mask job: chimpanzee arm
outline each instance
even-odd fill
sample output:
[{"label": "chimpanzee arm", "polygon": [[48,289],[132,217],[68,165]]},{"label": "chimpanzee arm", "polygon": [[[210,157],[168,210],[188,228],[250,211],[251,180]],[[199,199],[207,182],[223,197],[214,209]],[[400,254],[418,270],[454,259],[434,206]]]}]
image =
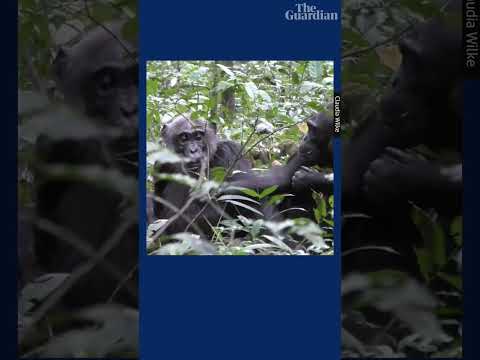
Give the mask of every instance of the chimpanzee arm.
[{"label": "chimpanzee arm", "polygon": [[332,160],[331,145],[331,141],[333,130],[333,120],[324,114],[319,113],[310,117],[307,121],[308,131],[302,140],[297,152],[290,157],[286,165],[282,167],[274,167],[263,174],[255,174],[251,173],[231,182],[231,185],[241,187],[257,189],[261,190],[270,187],[277,186],[277,192],[290,192],[292,189],[292,179],[296,171],[303,166],[308,166],[319,165],[324,166],[331,165]]},{"label": "chimpanzee arm", "polygon": [[306,167],[302,167],[300,170],[296,171],[292,179],[292,185],[293,189],[296,193],[307,190],[312,190],[326,194],[333,194],[333,173],[330,171],[320,171],[310,168]]},{"label": "chimpanzee arm", "polygon": [[303,164],[302,156],[296,153],[290,159],[285,166],[278,166],[272,168],[264,174],[249,173],[244,175],[239,179],[229,183],[230,186],[247,188],[260,190],[274,186],[278,186],[277,191],[282,192],[289,191],[291,188],[291,180],[296,170],[298,170]]},{"label": "chimpanzee arm", "polygon": [[371,164],[364,176],[364,191],[368,200],[378,205],[391,203],[396,200],[410,200],[422,206],[433,207],[450,212],[458,212],[462,205],[462,193],[463,181],[461,164],[445,165],[426,159],[412,152],[403,151],[395,148],[387,148],[385,153]]},{"label": "chimpanzee arm", "polygon": [[424,142],[428,133],[429,121],[433,116],[429,104],[417,96],[404,92],[392,89],[383,96],[377,108],[362,125],[357,128],[355,133],[349,141],[347,141],[343,149],[343,157],[342,198],[345,204],[354,204],[359,198],[363,181],[363,176],[372,162],[382,154],[387,146],[395,146],[403,148],[417,145]]},{"label": "chimpanzee arm", "polygon": [[360,194],[363,181],[363,175],[367,170],[371,162],[380,156],[392,137],[392,133],[390,129],[383,124],[377,118],[375,113],[371,118],[366,120],[367,121],[351,139],[344,144],[342,155],[342,198],[345,203],[350,203],[350,200],[356,198]]},{"label": "chimpanzee arm", "polygon": [[[155,171],[154,176],[161,173],[166,174],[182,173],[181,164],[172,164],[168,163],[162,164],[156,163],[154,167]],[[166,188],[170,181],[161,179],[154,179],[154,196],[159,198],[164,196],[165,187]],[[161,218],[164,208],[162,204],[154,199],[151,199],[153,203],[153,213],[153,217],[157,218]],[[149,206],[152,206],[150,203]]]},{"label": "chimpanzee arm", "polygon": [[[251,163],[241,154],[242,150],[241,146],[237,143],[233,141],[227,140],[223,140],[218,143],[216,152],[213,158],[210,162],[210,168],[217,167],[222,167],[230,171],[229,178],[232,179],[231,173],[234,171],[240,171],[245,173],[250,171],[251,167]],[[233,179],[238,176],[233,175]]]}]

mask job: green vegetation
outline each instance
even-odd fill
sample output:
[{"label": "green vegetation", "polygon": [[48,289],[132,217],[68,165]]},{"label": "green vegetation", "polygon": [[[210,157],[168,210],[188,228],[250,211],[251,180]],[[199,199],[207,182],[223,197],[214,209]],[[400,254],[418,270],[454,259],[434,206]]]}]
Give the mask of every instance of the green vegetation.
[{"label": "green vegetation", "polygon": [[[273,165],[282,165],[295,151],[303,135],[307,132],[306,119],[318,111],[331,113],[333,96],[333,62],[296,62],[274,61],[221,62],[205,61],[151,61],[147,67],[147,161],[148,171],[147,188],[151,191],[153,178],[164,175],[155,173],[154,162],[172,162],[172,153],[165,152],[159,144],[161,125],[179,114],[189,113],[193,119],[203,118],[216,124],[220,136],[238,142],[242,147],[244,155],[259,169],[269,169]],[[180,181],[198,190],[191,195],[197,196],[207,203],[216,199],[219,203],[235,201],[236,205],[250,210],[261,218],[252,219],[242,216],[235,219],[221,219],[218,224],[212,224],[215,236],[209,240],[215,246],[217,254],[230,255],[290,255],[331,254],[333,250],[333,197],[327,198],[320,194],[312,194],[316,201],[315,222],[304,218],[272,221],[263,217],[251,206],[253,201],[257,204],[263,200],[275,206],[292,194],[271,195],[276,188],[265,189],[262,193],[245,190],[243,197],[233,199],[218,195],[217,191],[224,179],[225,170],[214,169],[211,180],[169,176],[171,181]],[[147,242],[150,254],[183,254],[192,252],[192,235],[185,234],[173,238],[162,236],[162,225],[166,219],[162,219],[149,227]],[[239,240],[233,233],[247,234]]]},{"label": "green vegetation", "polygon": [[[462,217],[446,218],[440,215],[433,209],[420,209],[412,203],[411,210],[412,219],[422,236],[423,243],[417,245],[415,251],[421,274],[419,279],[412,279],[406,274],[385,269],[379,272],[367,274],[354,274],[344,279],[342,287],[343,305],[342,321],[344,325],[342,336],[344,357],[380,358],[395,357],[462,357],[462,335],[463,299],[461,254],[462,250]],[[347,0],[343,2],[342,19],[342,39],[343,43],[342,66],[342,90],[344,109],[342,120],[344,139],[348,139],[355,127],[362,123],[370,113],[376,109],[379,99],[390,84],[391,78],[401,61],[401,55],[397,45],[400,38],[418,22],[442,15],[449,1],[426,1],[404,0],[395,1],[361,0]],[[344,222],[365,215],[342,213]],[[352,251],[362,252],[369,249],[353,249]],[[386,248],[377,250],[388,252],[393,250]],[[377,316],[372,316],[372,310],[378,311]],[[378,313],[383,314],[380,321]],[[448,155],[436,154],[440,157]]]}]

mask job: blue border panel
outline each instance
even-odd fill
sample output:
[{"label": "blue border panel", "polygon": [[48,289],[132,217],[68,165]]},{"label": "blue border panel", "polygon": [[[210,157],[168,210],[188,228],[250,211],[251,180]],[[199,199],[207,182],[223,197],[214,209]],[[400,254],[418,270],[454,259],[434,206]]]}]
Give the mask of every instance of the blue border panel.
[{"label": "blue border panel", "polygon": [[[307,257],[147,257],[145,250],[141,251],[140,268],[141,360],[169,359],[222,359],[277,359],[340,359],[340,271],[339,230],[337,225],[335,236],[335,256]],[[339,91],[340,75],[340,22],[300,21],[286,21],[284,12],[294,8],[297,2],[283,0],[272,2],[248,0],[233,2],[215,0],[203,1],[161,2],[144,0],[140,2],[140,31],[142,79],[140,85],[141,122],[140,131],[144,142],[146,112],[145,93],[145,60],[335,60],[335,88]],[[340,2],[331,0],[311,0],[305,2],[325,11],[337,11],[340,17]],[[145,193],[145,181],[140,181],[141,217],[145,217],[144,205]],[[140,150],[141,179],[145,177],[145,145]],[[141,220],[140,248],[145,248],[145,222]],[[340,215],[339,202],[336,198],[336,220]],[[335,171],[339,169],[340,163],[336,154]],[[335,139],[335,151],[340,148],[339,139]],[[335,184],[335,194],[339,194],[340,186]]]},{"label": "blue border panel", "polygon": [[[150,60],[185,60],[189,59],[202,60],[220,59],[225,60],[263,60],[267,59],[278,60],[338,60],[340,55],[340,21],[288,21],[285,17],[285,11],[295,9],[295,5],[305,1],[278,0],[274,2],[247,0],[232,2],[217,0],[196,1],[192,0],[184,0],[180,2],[148,1],[144,0],[140,2],[141,35],[141,57]],[[340,17],[340,0],[311,0],[304,3],[314,5],[326,12],[337,11]]]}]

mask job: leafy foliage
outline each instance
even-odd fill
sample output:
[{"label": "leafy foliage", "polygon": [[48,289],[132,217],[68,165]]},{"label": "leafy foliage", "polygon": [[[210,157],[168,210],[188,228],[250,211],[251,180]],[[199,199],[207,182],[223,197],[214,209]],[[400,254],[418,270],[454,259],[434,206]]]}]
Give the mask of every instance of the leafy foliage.
[{"label": "leafy foliage", "polygon": [[[305,120],[311,115],[319,111],[330,112],[332,108],[333,90],[333,62],[237,61],[150,61],[147,66],[147,161],[148,171],[147,188],[151,190],[154,177],[183,183],[194,189],[192,195],[211,203],[215,200],[218,204],[228,203],[242,208],[257,216],[263,216],[254,206],[265,201],[270,205],[276,205],[292,194],[274,194],[275,187],[268,188],[259,193],[251,189],[243,189],[243,195],[229,195],[217,196],[219,187],[225,179],[225,169],[212,169],[210,179],[186,179],[186,176],[160,174],[155,171],[154,163],[175,162],[174,156],[158,146],[162,125],[177,115],[188,113],[194,119],[201,118],[217,124],[220,136],[241,143],[244,155],[260,169],[270,168],[272,164],[281,165],[295,152],[296,145],[307,130]],[[210,241],[216,248],[215,253],[234,255],[263,254],[269,255],[304,254],[327,254],[332,252],[333,226],[333,197],[325,200],[322,194],[313,194],[318,204],[315,214],[317,223],[303,219],[278,221],[262,218],[254,220],[242,216],[234,219],[223,218],[212,226],[215,236]],[[162,228],[158,222],[151,226],[147,241],[150,251],[155,254],[162,253],[161,248],[173,239],[161,237]],[[179,248],[189,252],[192,246],[191,241],[184,237]],[[235,237],[239,232],[246,235],[240,240]]]},{"label": "leafy foliage", "polygon": [[[18,116],[19,125],[18,138],[18,198],[19,208],[35,208],[34,186],[35,182],[35,170],[42,170],[51,177],[87,182],[101,188],[113,189],[126,197],[125,212],[136,211],[136,198],[137,180],[115,171],[93,166],[41,166],[34,151],[38,135],[45,134],[56,140],[81,140],[91,137],[115,138],[119,135],[117,130],[104,128],[90,122],[82,115],[66,107],[62,102],[62,95],[56,90],[51,64],[60,46],[68,46],[78,42],[88,30],[121,19],[126,21],[123,30],[126,39],[137,38],[137,19],[136,14],[137,0],[86,1],[80,0],[20,0],[18,4]],[[19,293],[18,329],[19,355],[27,357],[131,357],[138,357],[138,314],[136,310],[106,304],[84,309],[77,313],[62,310],[57,306],[62,294],[78,280],[74,273],[44,274],[39,277],[32,276],[36,269],[25,268],[29,281]],[[88,249],[88,243],[67,234],[64,239],[78,249]],[[86,252],[85,256],[91,264],[101,262],[102,258],[94,259],[95,254]],[[46,225],[45,219],[36,219],[37,223]]]},{"label": "leafy foliage", "polygon": [[[416,248],[417,261],[422,274],[421,285],[417,280],[409,279],[406,274],[385,271],[372,274],[355,274],[343,280],[343,357],[462,357],[462,301],[463,297],[461,269],[462,234],[461,229],[462,217],[443,219],[434,211],[424,211],[413,204],[411,209],[413,221],[422,235],[423,243]],[[401,61],[401,56],[397,44],[399,39],[418,22],[442,15],[449,1],[426,1],[404,0],[394,1],[372,0],[347,0],[342,2],[342,39],[343,43],[342,66],[342,93],[344,105],[342,120],[345,140],[351,135],[353,128],[362,123],[375,108]],[[378,312],[390,314],[386,323],[372,321],[372,308]],[[368,216],[363,214],[344,214],[344,222],[353,217]],[[361,251],[369,249],[353,249],[352,251]],[[394,249],[379,249],[389,252]]]}]

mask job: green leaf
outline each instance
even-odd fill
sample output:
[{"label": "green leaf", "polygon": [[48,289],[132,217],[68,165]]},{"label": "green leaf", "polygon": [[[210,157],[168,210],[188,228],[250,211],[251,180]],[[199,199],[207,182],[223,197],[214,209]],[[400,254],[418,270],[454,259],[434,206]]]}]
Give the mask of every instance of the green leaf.
[{"label": "green leaf", "polygon": [[245,204],[238,201],[232,200],[227,200],[226,202],[246,209],[252,212],[261,216],[263,216],[262,212],[258,211],[258,210],[251,207]]},{"label": "green leaf", "polygon": [[450,234],[458,246],[462,246],[463,242],[463,218],[462,216],[458,216],[453,219],[451,224],[450,227]]},{"label": "green leaf", "polygon": [[260,196],[257,191],[253,190],[254,189],[241,188],[241,192],[243,192],[245,194],[259,199],[260,197]]},{"label": "green leaf", "polygon": [[147,155],[147,163],[152,164],[156,164],[156,166],[158,166],[162,164],[166,164],[171,163],[171,164],[183,162],[181,161],[185,160],[185,159],[172,151],[168,149],[163,149],[159,150],[155,150]]},{"label": "green leaf", "polygon": [[268,235],[262,235],[262,237],[268,240],[287,252],[291,253],[291,250],[281,239],[274,236]]},{"label": "green leaf", "polygon": [[226,172],[225,168],[221,167],[215,167],[211,169],[210,170],[210,178],[215,181],[219,183],[221,183],[225,180]]},{"label": "green leaf", "polygon": [[442,279],[455,288],[460,291],[463,291],[463,280],[461,276],[459,275],[453,275],[441,272],[440,271],[437,275]]},{"label": "green leaf", "polygon": [[98,305],[96,306],[87,308],[72,315],[74,320],[92,324],[79,329],[71,330],[53,337],[49,339],[48,343],[32,351],[34,357],[45,358],[62,358],[81,357],[104,358],[136,358],[138,355],[138,344],[139,322],[138,311],[128,308],[115,305]]},{"label": "green leaf", "polygon": [[42,303],[45,299],[57,289],[70,277],[70,273],[48,273],[35,279],[23,288],[19,300],[19,305],[22,315],[26,315],[35,308],[38,304]]},{"label": "green leaf", "polygon": [[283,194],[278,194],[271,196],[267,202],[268,205],[278,205],[284,200],[287,195]]},{"label": "green leaf", "polygon": [[250,98],[251,100],[255,100],[257,93],[258,89],[256,85],[252,82],[248,82],[244,84],[244,88],[247,94]]},{"label": "green leaf", "polygon": [[[424,257],[423,261],[428,261],[437,269],[442,267],[447,263],[446,246],[446,238],[445,233],[440,224],[435,221],[423,210],[415,206],[412,209],[412,219],[420,232],[424,243],[425,252],[421,252],[421,256]],[[426,255],[431,257],[431,261],[425,259]]]},{"label": "green leaf", "polygon": [[219,201],[236,200],[241,200],[250,202],[254,203],[258,205],[260,204],[258,201],[254,200],[249,197],[247,197],[239,195],[223,195],[218,198]]},{"label": "green leaf", "polygon": [[220,93],[225,91],[226,90],[235,86],[235,84],[231,82],[227,81],[220,81],[214,89],[215,94],[216,93]]},{"label": "green leaf", "polygon": [[429,282],[431,278],[435,268],[433,263],[432,258],[426,249],[416,248],[415,251],[418,265],[423,276]]},{"label": "green leaf", "polygon": [[38,136],[42,134],[47,136],[53,140],[65,140],[67,139],[78,140],[103,137],[112,138],[118,137],[123,133],[117,128],[113,127],[101,126],[85,116],[65,106],[50,106],[47,111],[43,111],[31,117],[19,127],[19,134],[21,134],[22,138],[31,142],[35,143]]},{"label": "green leaf", "polygon": [[272,186],[267,188],[262,191],[259,195],[259,199],[261,200],[266,197],[268,196],[277,190],[278,186],[279,185],[274,185]]},{"label": "green leaf", "polygon": [[235,74],[229,68],[222,64],[217,63],[216,65],[231,78],[233,79],[235,78]]},{"label": "green leaf", "polygon": [[327,217],[327,204],[324,198],[319,196],[316,196],[314,197],[317,205],[315,209],[314,210],[317,223],[318,221],[319,223],[321,219]]}]

